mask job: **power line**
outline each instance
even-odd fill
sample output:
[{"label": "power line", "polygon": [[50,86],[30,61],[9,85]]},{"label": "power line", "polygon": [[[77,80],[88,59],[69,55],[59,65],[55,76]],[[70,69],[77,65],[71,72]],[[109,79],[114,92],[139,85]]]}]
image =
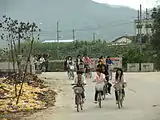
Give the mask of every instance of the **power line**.
[{"label": "power line", "polygon": [[[82,32],[96,30],[103,29],[107,27],[108,26],[100,26],[102,27],[93,28],[83,29],[79,30],[81,29],[77,30],[79,29],[73,29],[77,32]],[[129,24],[135,21],[133,20],[119,24],[115,24],[111,25],[111,27],[115,27],[120,26],[127,24]],[[72,31],[73,33],[73,30],[69,30],[67,31],[66,29],[65,31],[61,31],[62,33],[71,32]],[[51,32],[47,33],[42,33],[43,35],[47,34],[45,35],[49,34],[53,34],[52,35],[54,34]]]},{"label": "power line", "polygon": [[[88,31],[100,29],[106,28],[109,23],[111,25],[109,26],[115,27],[113,26],[128,24],[134,21],[134,20],[127,21],[125,20],[121,20],[119,21],[114,21],[108,22],[104,25],[99,26],[97,27],[91,28],[87,28],[83,27],[85,28],[81,28],[73,29],[78,32]],[[33,33],[47,34],[52,34],[52,35],[57,33],[52,33],[55,31],[43,31],[43,30],[40,32],[35,32]],[[60,32],[66,32],[64,33],[68,32],[71,32],[71,29],[67,29],[69,30],[64,30]],[[4,30],[0,30],[0,31],[4,32]],[[115,23],[113,25],[110,23]],[[121,22],[122,21],[124,22]],[[118,23],[119,22],[121,23]]]}]

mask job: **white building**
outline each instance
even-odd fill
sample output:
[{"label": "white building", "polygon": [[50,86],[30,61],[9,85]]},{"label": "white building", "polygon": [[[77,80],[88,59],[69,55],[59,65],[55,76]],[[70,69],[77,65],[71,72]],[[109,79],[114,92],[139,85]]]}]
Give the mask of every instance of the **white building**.
[{"label": "white building", "polygon": [[53,43],[57,42],[61,43],[74,42],[74,40],[58,40],[60,41],[54,40],[43,40],[42,43]]},{"label": "white building", "polygon": [[120,36],[122,37],[119,37],[111,42],[111,45],[127,45],[131,43],[132,43],[132,41],[129,37],[125,36]]}]

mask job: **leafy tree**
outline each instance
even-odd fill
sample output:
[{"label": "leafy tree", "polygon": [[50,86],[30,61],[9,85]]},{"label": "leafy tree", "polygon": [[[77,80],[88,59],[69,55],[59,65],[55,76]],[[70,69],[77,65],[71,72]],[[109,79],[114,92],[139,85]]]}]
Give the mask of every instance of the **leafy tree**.
[{"label": "leafy tree", "polygon": [[154,8],[152,13],[152,17],[154,20],[152,31],[153,31],[152,42],[151,40],[152,46],[154,51],[153,51],[155,58],[156,65],[159,69],[160,67],[160,50],[159,52],[160,48],[160,8],[158,7],[156,8]]}]

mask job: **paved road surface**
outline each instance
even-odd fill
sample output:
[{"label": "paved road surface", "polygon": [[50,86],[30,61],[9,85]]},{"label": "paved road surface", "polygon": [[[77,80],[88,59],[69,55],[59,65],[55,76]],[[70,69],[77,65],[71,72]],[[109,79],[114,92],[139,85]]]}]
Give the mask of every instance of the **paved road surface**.
[{"label": "paved road surface", "polygon": [[[87,79],[86,94],[86,101],[84,105],[84,110],[79,113],[77,113],[73,103],[74,101],[74,95],[70,85],[70,81],[66,79],[67,77],[65,73],[46,73],[42,75],[48,77],[48,81],[51,85],[56,84],[57,87],[62,90],[61,92],[57,97],[56,107],[50,109],[43,112],[38,113],[25,120],[68,120],[66,119],[73,120],[81,120],[85,119],[92,120],[107,120],[105,119],[112,120],[160,120],[160,73],[125,73],[125,79],[126,79],[128,83],[128,87],[126,89],[126,94],[127,94],[126,98],[124,102],[124,108],[119,110],[116,105],[115,103],[114,94],[112,90],[112,96],[108,96],[107,100],[103,101],[102,106],[100,109],[97,105],[93,103],[94,91],[94,83],[92,83],[90,79]],[[153,107],[154,104],[157,107]],[[57,78],[54,77],[56,76]]]}]

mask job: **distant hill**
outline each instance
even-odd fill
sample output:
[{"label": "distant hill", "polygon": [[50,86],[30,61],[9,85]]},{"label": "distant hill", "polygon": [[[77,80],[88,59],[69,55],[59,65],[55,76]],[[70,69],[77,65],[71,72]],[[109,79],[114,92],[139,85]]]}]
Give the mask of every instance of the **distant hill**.
[{"label": "distant hill", "polygon": [[0,0],[0,13],[1,17],[4,13],[7,13],[7,15],[12,17],[13,19],[17,19],[27,21],[35,21],[38,23],[42,23],[42,25],[40,25],[41,29],[43,30],[41,34],[41,39],[56,39],[56,25],[57,19],[59,22],[59,26],[61,31],[60,35],[63,36],[63,39],[72,39],[72,30],[73,28],[77,29],[76,36],[77,39],[84,40],[91,40],[92,38],[92,33],[95,32],[97,33],[97,38],[103,39],[106,40],[112,40],[117,37],[124,35],[125,33],[132,34],[134,33],[134,26],[133,22],[131,22],[135,17],[136,19],[137,14],[136,10],[126,7],[119,6],[115,7],[110,5],[97,3],[90,0]]}]

